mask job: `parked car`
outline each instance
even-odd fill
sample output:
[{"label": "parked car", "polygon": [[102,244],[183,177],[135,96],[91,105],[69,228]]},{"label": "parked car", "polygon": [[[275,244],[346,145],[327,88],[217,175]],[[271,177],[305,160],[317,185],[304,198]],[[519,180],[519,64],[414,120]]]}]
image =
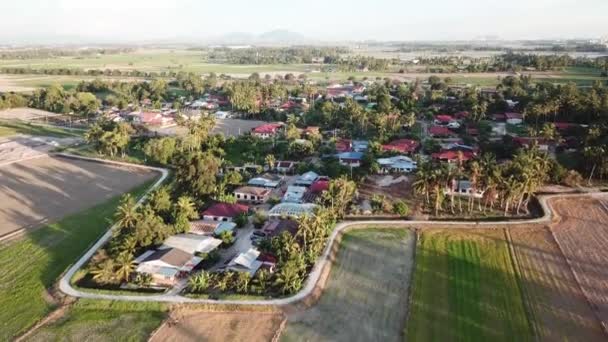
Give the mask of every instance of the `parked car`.
[{"label": "parked car", "polygon": [[253,236],[262,237],[266,237],[266,233],[265,233],[261,231],[254,231],[253,234]]}]

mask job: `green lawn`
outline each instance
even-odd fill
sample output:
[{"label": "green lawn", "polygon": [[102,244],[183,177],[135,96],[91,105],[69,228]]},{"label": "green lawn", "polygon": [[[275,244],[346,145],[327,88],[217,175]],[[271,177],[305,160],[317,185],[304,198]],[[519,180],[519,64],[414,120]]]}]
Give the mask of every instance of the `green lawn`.
[{"label": "green lawn", "polygon": [[[55,305],[50,301],[46,290],[53,286],[60,274],[81,255],[98,238],[107,230],[109,225],[108,218],[111,218],[120,198],[119,195],[109,201],[77,214],[69,216],[58,222],[32,232],[25,237],[15,242],[0,246],[0,305],[0,340],[5,341],[16,335],[22,333],[54,309]],[[136,188],[131,192],[137,197],[141,196],[152,182],[148,182]]]},{"label": "green lawn", "polygon": [[508,245],[502,230],[490,231],[474,231],[435,230],[423,232],[418,242],[410,312],[406,330],[407,339],[413,341],[523,341],[534,340],[532,325],[528,318],[517,275],[509,251]]},{"label": "green lawn", "polygon": [[157,328],[165,318],[167,314],[167,306],[159,303],[144,303],[80,299],[68,311],[65,316],[53,323],[43,327],[30,336],[26,341],[145,341],[153,330]]},{"label": "green lawn", "polygon": [[0,137],[18,134],[23,134],[39,136],[49,136],[62,138],[69,137],[80,137],[84,131],[74,130],[68,130],[60,128],[48,126],[31,125],[23,122],[15,121],[7,122],[9,121],[0,121]]}]

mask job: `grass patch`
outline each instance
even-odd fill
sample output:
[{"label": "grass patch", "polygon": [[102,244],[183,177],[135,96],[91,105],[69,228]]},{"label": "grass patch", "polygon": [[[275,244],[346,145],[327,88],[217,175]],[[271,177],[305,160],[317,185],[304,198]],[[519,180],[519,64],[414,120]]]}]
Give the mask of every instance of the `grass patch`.
[{"label": "grass patch", "polygon": [[[80,256],[97,239],[109,228],[108,218],[112,217],[113,213],[119,202],[121,196],[116,196],[110,200],[87,210],[67,217],[59,221],[32,232],[20,240],[0,247],[0,267],[3,271],[0,276],[0,340],[9,340],[13,337],[23,332],[53,310],[55,306],[47,294],[47,289],[53,286],[60,274]],[[137,198],[147,191],[153,180],[137,187],[130,192]]]},{"label": "grass patch", "polygon": [[534,332],[528,318],[517,275],[503,231],[460,231],[434,230],[423,232],[417,247],[411,308],[406,330],[407,339],[414,341],[525,341],[534,339]]},{"label": "grass patch", "polygon": [[92,340],[123,341],[145,341],[152,331],[158,327],[167,315],[167,306],[160,303],[145,303],[79,299],[69,310],[64,317],[53,323],[40,329],[27,340],[32,341],[79,341]]},{"label": "grass patch", "polygon": [[36,125],[32,125],[24,122],[15,121],[9,122],[0,121],[0,136],[9,136],[19,134],[38,136],[48,136],[61,138],[72,137],[81,137],[84,131],[74,130],[69,130],[57,127]]}]

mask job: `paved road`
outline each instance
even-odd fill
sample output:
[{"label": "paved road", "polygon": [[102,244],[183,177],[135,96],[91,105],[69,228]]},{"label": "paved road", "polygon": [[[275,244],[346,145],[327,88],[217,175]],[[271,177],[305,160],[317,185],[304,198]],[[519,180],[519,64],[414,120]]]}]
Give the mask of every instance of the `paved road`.
[{"label": "paved road", "polygon": [[[456,228],[465,227],[469,228],[473,225],[479,228],[493,229],[499,226],[504,226],[549,223],[553,218],[554,214],[548,203],[550,199],[560,197],[591,196],[607,196],[607,193],[593,193],[589,194],[572,194],[543,196],[538,199],[544,212],[544,216],[534,219],[524,220],[489,222],[434,221],[408,221],[404,220],[384,221],[364,221],[340,222],[335,228],[322,255],[317,262],[306,281],[304,288],[296,294],[287,298],[264,300],[220,300],[188,298],[175,293],[175,291],[159,295],[121,295],[103,294],[86,292],[75,289],[71,286],[70,281],[76,271],[85,264],[88,260],[111,236],[111,229],[85,254],[70,268],[60,280],[59,287],[61,291],[70,296],[82,298],[146,302],[193,303],[242,305],[274,305],[281,306],[296,303],[304,299],[312,293],[327,263],[332,247],[340,233],[352,229],[372,226],[376,227],[407,228],[425,226],[451,227]],[[167,171],[162,169],[163,176],[150,190],[158,186],[164,180]],[[155,168],[151,169],[160,170]]]}]

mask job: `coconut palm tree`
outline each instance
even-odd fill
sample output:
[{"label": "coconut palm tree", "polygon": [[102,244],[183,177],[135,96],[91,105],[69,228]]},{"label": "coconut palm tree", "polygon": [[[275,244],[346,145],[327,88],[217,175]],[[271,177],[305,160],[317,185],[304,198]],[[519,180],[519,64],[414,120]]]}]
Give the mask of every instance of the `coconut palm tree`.
[{"label": "coconut palm tree", "polygon": [[123,196],[118,207],[116,212],[114,215],[116,222],[117,226],[121,229],[128,229],[130,230],[134,228],[140,217],[140,215],[137,211],[136,206],[136,202],[130,194],[128,194]]},{"label": "coconut palm tree", "polygon": [[128,253],[122,253],[115,259],[116,265],[116,275],[119,281],[128,281],[130,276],[134,271],[135,267],[132,254]]},{"label": "coconut palm tree", "polygon": [[274,170],[275,165],[276,163],[276,159],[274,155],[273,154],[269,154],[265,157],[265,161],[270,171]]},{"label": "coconut palm tree", "polygon": [[115,272],[116,265],[112,259],[108,259],[98,264],[97,264],[95,268],[90,271],[93,276],[93,280],[101,284],[115,283],[116,279]]}]

